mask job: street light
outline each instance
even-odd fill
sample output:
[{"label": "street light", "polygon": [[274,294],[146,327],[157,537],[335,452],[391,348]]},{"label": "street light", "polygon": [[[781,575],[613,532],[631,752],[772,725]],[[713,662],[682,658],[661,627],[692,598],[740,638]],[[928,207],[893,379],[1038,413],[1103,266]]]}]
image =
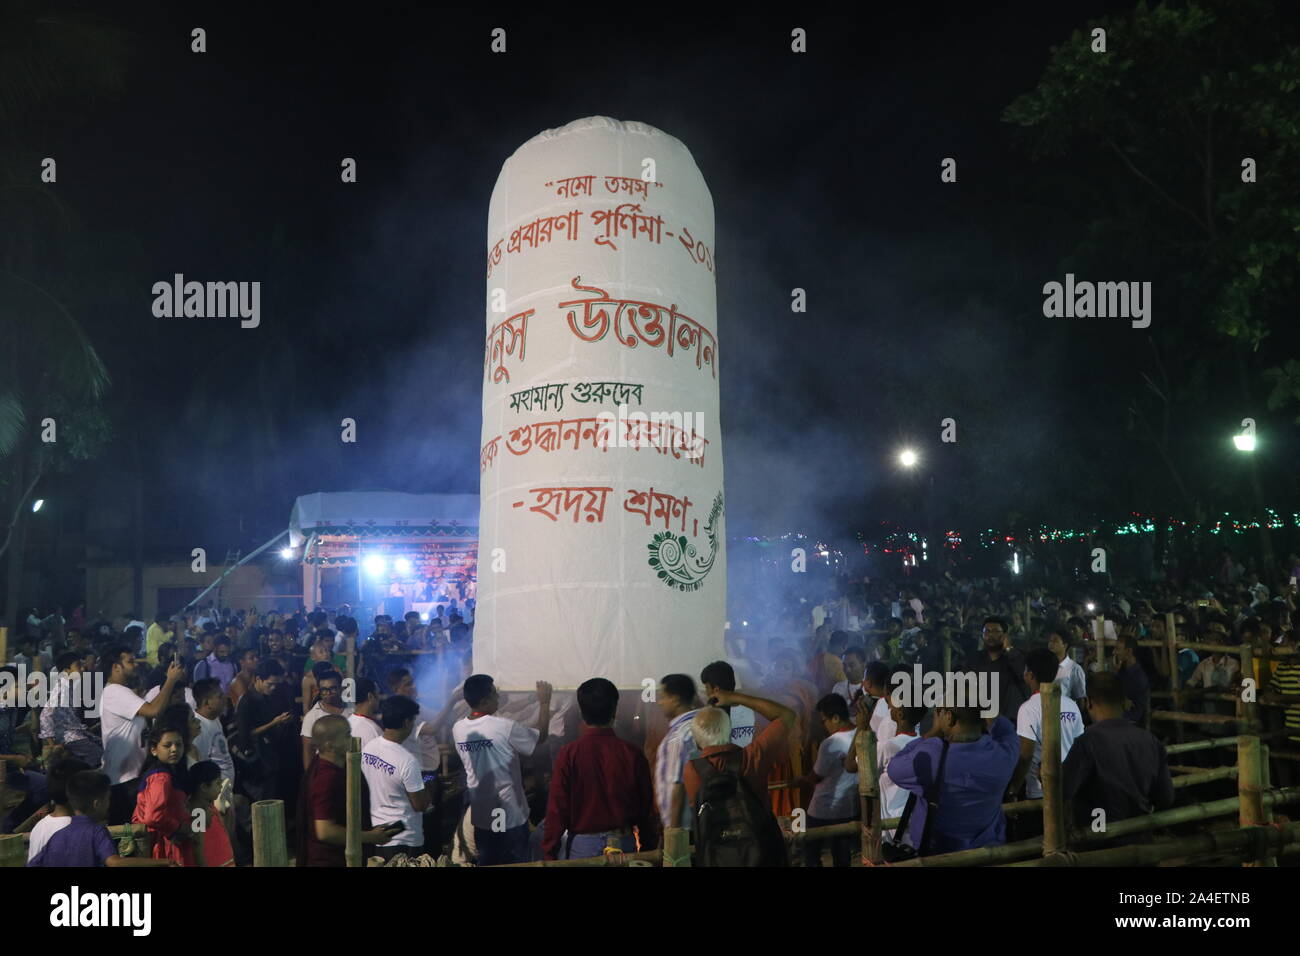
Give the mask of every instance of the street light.
[{"label": "street light", "polygon": [[44,499],[36,499],[32,505],[32,512],[35,513],[40,511],[44,503]]},{"label": "street light", "polygon": [[1243,452],[1253,452],[1256,448],[1256,439],[1253,433],[1233,435],[1233,441],[1236,449]]},{"label": "street light", "polygon": [[281,559],[289,560],[294,557],[294,549],[291,547],[283,547],[280,552]]},{"label": "street light", "polygon": [[911,449],[904,449],[899,453],[898,460],[901,465],[906,468],[912,468],[918,463],[918,457],[916,452]]}]

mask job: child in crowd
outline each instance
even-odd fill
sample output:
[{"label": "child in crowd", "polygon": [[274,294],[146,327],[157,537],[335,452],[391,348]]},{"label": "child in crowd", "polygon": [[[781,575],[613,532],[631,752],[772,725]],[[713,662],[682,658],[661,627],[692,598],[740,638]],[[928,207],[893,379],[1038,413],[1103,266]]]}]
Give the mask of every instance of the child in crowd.
[{"label": "child in crowd", "polygon": [[73,810],[68,806],[67,785],[71,777],[77,773],[93,769],[88,764],[75,758],[65,758],[53,764],[47,781],[50,804],[46,813],[32,829],[28,849],[28,863],[38,855],[52,836],[70,824],[73,818]]},{"label": "child in crowd", "polygon": [[194,764],[188,771],[189,798],[187,805],[192,823],[203,827],[191,842],[192,852],[187,856],[186,866],[220,867],[235,865],[232,845],[220,814],[213,805],[223,786],[223,779],[220,768],[214,761],[205,760]]},{"label": "child in crowd", "polygon": [[103,823],[108,814],[110,798],[110,784],[108,776],[96,771],[82,771],[71,776],[66,785],[67,802],[74,814],[69,824],[53,834],[40,852],[27,864],[34,867],[159,866],[177,865],[171,860],[121,856]]},{"label": "child in crowd", "polygon": [[187,726],[168,725],[161,721],[149,733],[150,756],[143,769],[132,822],[146,826],[154,840],[152,854],[155,859],[170,860],[185,866],[188,858],[192,860],[192,849],[189,845],[192,837],[187,774],[184,760],[189,744]]}]

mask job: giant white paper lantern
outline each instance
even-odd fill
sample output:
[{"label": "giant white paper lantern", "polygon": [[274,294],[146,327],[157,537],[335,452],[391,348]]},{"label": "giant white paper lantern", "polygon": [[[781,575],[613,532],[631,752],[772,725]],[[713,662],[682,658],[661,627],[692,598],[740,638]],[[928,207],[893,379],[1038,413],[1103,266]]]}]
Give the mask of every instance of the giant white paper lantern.
[{"label": "giant white paper lantern", "polygon": [[592,117],[538,134],[505,161],[490,201],[488,221],[478,600],[474,641],[474,670],[492,675],[502,689],[531,689],[537,679],[567,690],[597,675],[631,690],[672,672],[693,674],[722,655],[726,579],[722,450],[719,414],[720,357],[715,298],[714,221],[711,196],[687,148],[673,137],[643,124]]}]

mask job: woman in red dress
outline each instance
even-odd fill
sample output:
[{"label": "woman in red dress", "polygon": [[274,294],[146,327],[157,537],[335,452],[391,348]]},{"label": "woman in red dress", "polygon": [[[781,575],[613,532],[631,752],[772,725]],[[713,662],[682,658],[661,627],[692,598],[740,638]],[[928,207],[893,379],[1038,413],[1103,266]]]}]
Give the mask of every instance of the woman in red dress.
[{"label": "woman in red dress", "polygon": [[152,857],[156,859],[170,859],[184,866],[194,866],[191,846],[191,818],[188,803],[188,784],[184,760],[189,744],[187,729],[162,725],[161,721],[149,734],[150,757],[141,776],[137,802],[131,822],[147,827],[153,841]]}]

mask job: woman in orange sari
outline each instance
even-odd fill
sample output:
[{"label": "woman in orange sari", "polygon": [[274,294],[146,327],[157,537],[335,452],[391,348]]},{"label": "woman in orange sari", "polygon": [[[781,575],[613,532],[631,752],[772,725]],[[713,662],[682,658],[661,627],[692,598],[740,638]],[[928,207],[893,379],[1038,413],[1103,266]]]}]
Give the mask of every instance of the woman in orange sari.
[{"label": "woman in orange sari", "polygon": [[[810,766],[809,751],[813,745],[812,730],[812,714],[818,699],[816,687],[799,675],[799,660],[793,652],[786,650],[778,653],[773,663],[766,686],[768,696],[793,710],[797,716],[796,725],[789,736],[789,758],[773,765],[768,783],[787,783],[803,775],[805,767]],[[775,816],[791,816],[795,808],[806,807],[810,791],[783,787],[771,791],[772,808]]]}]

